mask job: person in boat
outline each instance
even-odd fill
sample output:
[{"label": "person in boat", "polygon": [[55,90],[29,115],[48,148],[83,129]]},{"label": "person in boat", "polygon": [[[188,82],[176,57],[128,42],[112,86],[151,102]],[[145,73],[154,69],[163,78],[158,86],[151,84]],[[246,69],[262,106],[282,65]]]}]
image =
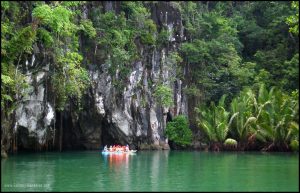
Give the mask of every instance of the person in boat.
[{"label": "person in boat", "polygon": [[116,151],[118,152],[122,152],[121,146],[119,145],[117,145]]},{"label": "person in boat", "polygon": [[113,148],[110,144],[109,151],[112,152],[113,150]]},{"label": "person in boat", "polygon": [[106,146],[105,144],[104,149],[105,152],[109,150],[107,150],[107,144]]},{"label": "person in boat", "polygon": [[125,150],[127,152],[129,152],[129,147],[127,143]]}]

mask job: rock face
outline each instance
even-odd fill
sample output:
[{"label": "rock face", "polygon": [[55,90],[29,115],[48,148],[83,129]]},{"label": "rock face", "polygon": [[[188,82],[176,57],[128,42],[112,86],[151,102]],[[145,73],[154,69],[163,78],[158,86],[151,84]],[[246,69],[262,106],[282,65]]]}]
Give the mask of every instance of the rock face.
[{"label": "rock face", "polygon": [[[53,124],[54,118],[54,111],[53,107],[49,102],[46,95],[47,93],[45,84],[46,75],[49,69],[49,64],[48,64],[34,74],[28,71],[26,75],[26,81],[29,86],[28,91],[28,95],[24,96],[16,110],[16,115],[15,132],[16,130],[20,138],[23,148],[30,148],[28,142],[28,138],[32,137],[36,139],[39,144],[43,145],[46,143],[47,137],[52,131]],[[30,66],[34,66],[35,58],[33,54],[32,60]],[[28,61],[26,61],[26,66],[28,65]]]},{"label": "rock face", "polygon": [[[183,114],[187,115],[187,100],[182,90],[185,86],[181,80],[175,79],[176,69],[175,65],[169,57],[169,53],[176,51],[181,41],[184,40],[183,27],[179,11],[173,6],[171,2],[159,2],[151,5],[151,16],[158,27],[168,29],[170,33],[168,45],[159,49],[140,47],[141,55],[145,56],[139,61],[135,62],[132,66],[130,74],[124,90],[120,91],[116,90],[112,84],[112,79],[107,71],[107,64],[100,64],[96,62],[89,66],[89,74],[92,81],[92,85],[88,92],[84,97],[83,111],[79,113],[73,112],[71,107],[61,113],[54,112],[54,102],[51,98],[51,94],[47,86],[48,74],[47,70],[49,64],[41,63],[42,69],[35,74],[29,72],[27,81],[31,85],[29,94],[19,105],[16,112],[16,129],[21,130],[27,130],[28,136],[24,135],[20,136],[24,147],[26,143],[26,137],[33,135],[41,146],[55,137],[54,144],[58,145],[58,138],[59,128],[62,124],[63,142],[63,149],[76,149],[80,148],[89,149],[97,149],[106,144],[110,145],[115,143],[124,144],[130,144],[131,148],[146,149],[169,149],[168,140],[164,135],[168,113],[173,116],[179,114]],[[174,99],[174,106],[171,108],[164,108],[155,101],[153,94],[155,88],[158,83],[159,79],[165,84],[172,88]],[[105,10],[111,10],[115,9],[119,6],[113,2],[103,2]],[[39,59],[31,60],[32,66]]]}]

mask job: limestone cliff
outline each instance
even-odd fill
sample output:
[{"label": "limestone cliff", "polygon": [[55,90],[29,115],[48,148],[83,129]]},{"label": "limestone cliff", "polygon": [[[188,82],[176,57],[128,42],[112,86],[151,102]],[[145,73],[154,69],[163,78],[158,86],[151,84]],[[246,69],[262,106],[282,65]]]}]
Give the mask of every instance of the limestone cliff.
[{"label": "limestone cliff", "polygon": [[[139,45],[139,52],[143,57],[132,65],[129,76],[126,81],[124,90],[116,90],[112,84],[112,79],[107,70],[107,64],[94,58],[88,68],[89,73],[92,84],[85,95],[82,112],[74,111],[71,104],[62,112],[55,112],[54,107],[55,103],[50,89],[56,86],[51,85],[49,79],[51,75],[49,68],[50,62],[44,54],[42,48],[36,47],[33,54],[23,65],[27,70],[27,81],[30,86],[28,96],[22,99],[16,110],[16,121],[15,128],[18,132],[18,146],[22,149],[32,149],[37,146],[46,148],[48,144],[54,144],[55,148],[59,146],[59,137],[62,137],[62,149],[97,149],[106,144],[129,144],[134,148],[143,149],[147,148],[160,149],[169,149],[168,140],[164,134],[167,117],[183,114],[188,115],[187,99],[182,90],[185,85],[181,80],[176,78],[176,68],[169,57],[169,53],[177,50],[181,42],[185,39],[183,26],[179,10],[170,2],[158,2],[150,5],[151,17],[158,27],[167,29],[170,35],[167,46],[155,48]],[[170,108],[165,108],[158,104],[153,95],[154,90],[159,81],[171,86],[174,98],[174,106]],[[93,3],[92,6],[102,5],[105,11],[118,11],[120,2],[103,2],[101,3]],[[85,16],[89,18],[89,6],[85,6]],[[85,40],[81,38],[81,50],[87,45]],[[83,52],[85,57],[90,57],[88,53]]]}]

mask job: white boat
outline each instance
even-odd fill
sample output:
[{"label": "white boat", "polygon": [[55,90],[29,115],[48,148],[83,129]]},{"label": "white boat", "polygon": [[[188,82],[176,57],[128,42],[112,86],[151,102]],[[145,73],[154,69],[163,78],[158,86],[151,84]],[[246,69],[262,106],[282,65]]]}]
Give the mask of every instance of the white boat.
[{"label": "white boat", "polygon": [[104,151],[104,149],[101,153],[105,155],[110,155],[111,154],[115,155],[130,154],[134,154],[138,151],[136,150],[122,151]]}]

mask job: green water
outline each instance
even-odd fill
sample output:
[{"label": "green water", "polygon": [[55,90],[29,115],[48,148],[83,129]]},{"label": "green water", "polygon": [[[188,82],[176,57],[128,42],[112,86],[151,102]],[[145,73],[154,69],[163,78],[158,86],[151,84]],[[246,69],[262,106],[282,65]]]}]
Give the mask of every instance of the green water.
[{"label": "green water", "polygon": [[99,152],[91,151],[81,152],[48,153],[24,154],[13,155],[6,159],[1,159],[1,191],[299,191],[299,155],[290,153],[260,153],[222,152],[218,153],[210,152],[157,151],[144,151],[139,152],[135,155],[113,156],[103,156]]}]

